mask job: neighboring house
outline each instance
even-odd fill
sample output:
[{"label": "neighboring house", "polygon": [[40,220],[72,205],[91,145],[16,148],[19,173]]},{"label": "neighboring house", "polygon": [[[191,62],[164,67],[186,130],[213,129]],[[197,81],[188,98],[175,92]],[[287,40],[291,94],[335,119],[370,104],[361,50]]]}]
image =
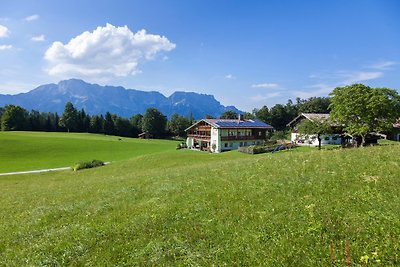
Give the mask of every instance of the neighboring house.
[{"label": "neighboring house", "polygon": [[395,123],[393,125],[393,133],[392,133],[393,135],[391,139],[398,141],[400,141],[400,119]]},{"label": "neighboring house", "polygon": [[[302,134],[298,133],[297,128],[301,121],[305,119],[312,121],[325,121],[329,120],[329,114],[321,113],[302,113],[286,125],[291,128],[291,141],[297,144],[297,145],[318,146],[317,135],[310,135]],[[329,144],[340,145],[341,143],[341,133],[336,133],[332,134],[321,134],[321,145],[325,145]]]},{"label": "neighboring house", "polygon": [[185,130],[187,133],[187,139],[186,143],[188,148],[192,149],[203,150],[214,152],[221,152],[236,149],[241,146],[260,145],[266,138],[267,131],[271,131],[273,127],[267,124],[257,120],[244,120],[239,117],[239,119],[202,119]]},{"label": "neighboring house", "polygon": [[138,138],[141,139],[150,139],[151,137],[151,135],[147,132],[143,132],[139,134],[138,133]]}]

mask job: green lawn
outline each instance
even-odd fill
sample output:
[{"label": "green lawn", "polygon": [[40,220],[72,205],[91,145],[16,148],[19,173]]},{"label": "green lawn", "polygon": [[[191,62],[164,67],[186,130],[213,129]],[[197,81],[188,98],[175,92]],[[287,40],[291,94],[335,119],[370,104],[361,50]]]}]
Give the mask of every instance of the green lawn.
[{"label": "green lawn", "polygon": [[162,140],[144,140],[92,134],[62,133],[20,132],[0,132],[0,173],[5,172],[21,171],[48,168],[64,167],[71,166],[76,162],[97,159],[104,161],[114,161],[132,158],[139,155],[161,152],[175,147],[178,142],[174,142]]},{"label": "green lawn", "polygon": [[[162,153],[143,148],[146,153],[102,167],[75,172],[69,171],[0,177],[0,266],[84,266],[146,266],[151,265],[174,266],[346,266],[346,241],[350,266],[400,266],[400,260],[400,145],[392,145],[355,149],[335,149],[331,150],[303,149],[272,154],[246,155],[235,151],[219,154],[213,154],[175,149],[175,143],[168,141]],[[143,146],[147,140],[131,140]],[[361,263],[368,259],[368,264]]]}]

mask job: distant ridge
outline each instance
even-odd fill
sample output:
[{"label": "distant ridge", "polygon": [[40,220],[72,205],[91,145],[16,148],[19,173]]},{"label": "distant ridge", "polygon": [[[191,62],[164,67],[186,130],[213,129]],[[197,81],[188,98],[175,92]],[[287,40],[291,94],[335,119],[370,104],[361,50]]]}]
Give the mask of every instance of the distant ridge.
[{"label": "distant ridge", "polygon": [[0,106],[11,104],[18,105],[28,110],[34,109],[43,112],[53,112],[62,113],[66,102],[71,101],[78,110],[84,108],[86,112],[92,115],[99,114],[105,114],[107,111],[123,117],[129,117],[135,114],[139,113],[143,114],[147,108],[152,107],[156,108],[169,117],[175,112],[183,116],[189,116],[190,113],[196,119],[204,118],[206,114],[217,118],[222,113],[229,110],[241,113],[235,106],[224,106],[211,95],[178,91],[167,97],[156,91],[149,92],[131,89],[126,89],[120,86],[101,86],[97,84],[91,84],[79,79],[71,79],[61,81],[57,84],[50,84],[42,85],[26,93],[22,93],[14,95],[0,95]]}]

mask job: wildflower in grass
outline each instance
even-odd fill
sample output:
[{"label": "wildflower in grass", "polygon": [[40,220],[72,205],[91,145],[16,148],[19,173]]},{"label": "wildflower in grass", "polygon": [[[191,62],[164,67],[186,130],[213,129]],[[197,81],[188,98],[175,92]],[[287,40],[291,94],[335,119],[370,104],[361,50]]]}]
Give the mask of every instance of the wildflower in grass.
[{"label": "wildflower in grass", "polygon": [[363,255],[365,256],[361,256],[360,260],[360,264],[361,263],[367,264],[369,261],[369,256],[367,255]]}]

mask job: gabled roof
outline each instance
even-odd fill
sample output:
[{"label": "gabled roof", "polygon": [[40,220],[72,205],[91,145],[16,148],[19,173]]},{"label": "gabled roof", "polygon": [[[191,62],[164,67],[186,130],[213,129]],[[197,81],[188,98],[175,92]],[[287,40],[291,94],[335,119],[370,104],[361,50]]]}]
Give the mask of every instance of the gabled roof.
[{"label": "gabled roof", "polygon": [[239,129],[249,128],[266,129],[272,129],[274,128],[270,125],[265,123],[258,120],[248,120],[228,119],[202,119],[186,129],[185,131],[189,130],[191,128],[196,125],[200,122],[204,122],[210,125],[215,128],[222,129],[230,129],[234,128]]},{"label": "gabled roof", "polygon": [[298,122],[301,118],[305,118],[311,121],[327,121],[329,118],[329,114],[327,113],[302,113],[299,115],[287,124],[288,127],[292,127],[292,125]]}]

